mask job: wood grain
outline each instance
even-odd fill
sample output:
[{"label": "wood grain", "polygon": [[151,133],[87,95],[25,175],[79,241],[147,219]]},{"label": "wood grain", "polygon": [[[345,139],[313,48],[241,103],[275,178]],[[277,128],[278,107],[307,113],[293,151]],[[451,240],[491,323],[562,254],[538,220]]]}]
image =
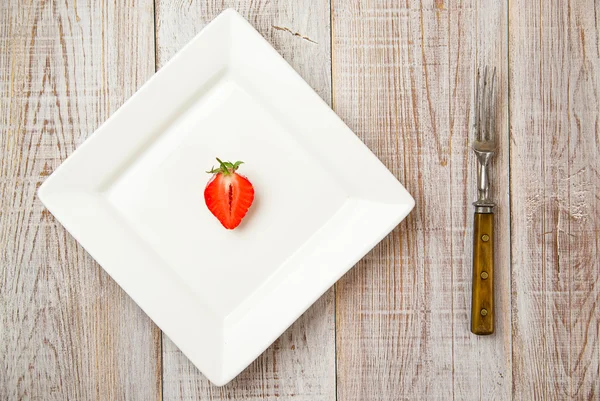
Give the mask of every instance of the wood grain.
[{"label": "wood grain", "polygon": [[[212,386],[167,337],[163,336],[164,400],[220,400],[224,399],[245,400],[281,400],[314,401],[335,399],[334,290],[330,290],[290,328],[260,357],[229,385],[219,388]],[[245,17],[286,59],[308,82],[326,102],[331,103],[330,27],[329,2],[325,0],[273,1],[251,0],[229,1],[199,1],[183,2],[171,0],[158,0],[156,4],[157,36],[157,67],[161,67],[204,26],[227,7],[233,7]]]},{"label": "wood grain", "polygon": [[[334,108],[416,198],[416,207],[409,217],[337,284],[337,334],[338,400],[434,399],[506,399],[510,394],[510,358],[509,285],[497,285],[498,329],[489,339],[479,339],[469,333],[472,233],[472,202],[475,196],[474,159],[468,146],[472,80],[475,62],[497,65],[501,79],[499,93],[501,105],[507,94],[505,66],[506,52],[506,4],[499,2],[484,4],[480,2],[408,1],[353,2],[333,1],[333,67]],[[508,194],[498,191],[497,257],[506,259],[508,252]],[[501,148],[507,146],[506,106],[500,112],[497,129]],[[494,171],[505,171],[508,164],[507,152],[501,149],[495,160]],[[507,174],[495,179],[494,185],[507,189]],[[508,281],[508,266],[505,262],[498,279]]]},{"label": "wood grain", "polygon": [[517,399],[596,399],[600,398],[599,345],[598,340],[600,319],[599,254],[600,135],[599,120],[600,100],[598,22],[598,1],[565,2],[556,0],[539,3],[512,1],[510,12],[510,83],[511,161],[512,225],[512,295],[514,375],[513,396]]},{"label": "wood grain", "polygon": [[92,0],[27,2],[6,0],[0,6],[0,325],[0,400],[89,400],[160,399],[160,334],[148,318],[69,235],[43,207],[36,196],[36,190],[44,179],[154,72],[152,1],[100,2]]}]

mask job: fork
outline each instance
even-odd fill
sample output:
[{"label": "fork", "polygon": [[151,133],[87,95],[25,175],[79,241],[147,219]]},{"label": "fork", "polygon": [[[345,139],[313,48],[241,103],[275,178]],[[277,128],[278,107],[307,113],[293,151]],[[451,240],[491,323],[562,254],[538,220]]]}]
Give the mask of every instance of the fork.
[{"label": "fork", "polygon": [[478,198],[473,204],[475,208],[474,220],[473,271],[471,321],[471,331],[478,335],[488,335],[494,333],[494,216],[493,211],[495,204],[490,198],[490,184],[488,170],[488,165],[496,149],[495,128],[495,104],[494,88],[496,77],[496,68],[489,71],[487,66],[482,69],[478,69],[476,78],[474,139],[471,146],[477,158],[477,186]]}]

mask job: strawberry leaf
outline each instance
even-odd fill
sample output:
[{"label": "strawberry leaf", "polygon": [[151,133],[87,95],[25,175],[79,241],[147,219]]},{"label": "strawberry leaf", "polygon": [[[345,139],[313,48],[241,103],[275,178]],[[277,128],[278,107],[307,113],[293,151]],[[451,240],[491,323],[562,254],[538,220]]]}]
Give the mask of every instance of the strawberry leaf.
[{"label": "strawberry leaf", "polygon": [[216,158],[219,164],[219,168],[212,167],[210,171],[205,171],[210,174],[218,174],[220,173],[224,175],[228,175],[233,173],[238,169],[240,165],[244,163],[245,162],[239,161],[232,163],[228,161],[224,162],[220,159]]}]

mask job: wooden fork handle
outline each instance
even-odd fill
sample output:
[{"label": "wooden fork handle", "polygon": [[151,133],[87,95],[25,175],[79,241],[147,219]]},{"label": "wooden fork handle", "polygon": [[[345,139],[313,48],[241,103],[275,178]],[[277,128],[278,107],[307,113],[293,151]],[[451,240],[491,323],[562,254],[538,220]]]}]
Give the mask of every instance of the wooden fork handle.
[{"label": "wooden fork handle", "polygon": [[494,217],[493,213],[475,213],[474,218],[473,272],[471,328],[472,333],[479,335],[488,335],[494,333],[494,221]]}]

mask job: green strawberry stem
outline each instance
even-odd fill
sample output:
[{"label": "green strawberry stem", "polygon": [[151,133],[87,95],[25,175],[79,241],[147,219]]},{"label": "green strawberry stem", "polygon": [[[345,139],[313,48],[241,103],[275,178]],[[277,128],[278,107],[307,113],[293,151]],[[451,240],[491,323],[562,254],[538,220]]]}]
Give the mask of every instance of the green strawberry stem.
[{"label": "green strawberry stem", "polygon": [[218,174],[220,173],[224,175],[228,175],[233,173],[238,169],[240,165],[244,163],[243,161],[236,161],[235,163],[227,162],[229,161],[225,162],[221,161],[218,157],[216,159],[221,167],[217,168],[211,167],[211,170],[207,171],[207,173],[212,174]]}]

